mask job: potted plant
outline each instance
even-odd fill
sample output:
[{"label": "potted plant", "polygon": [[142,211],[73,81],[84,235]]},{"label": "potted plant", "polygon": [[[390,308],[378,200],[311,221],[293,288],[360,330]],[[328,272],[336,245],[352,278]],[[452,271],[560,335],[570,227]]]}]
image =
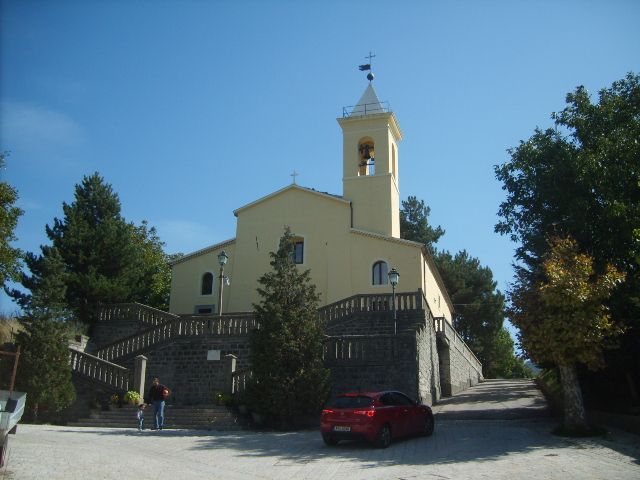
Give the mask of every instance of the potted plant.
[{"label": "potted plant", "polygon": [[142,399],[138,391],[128,391],[124,396],[124,402],[130,405],[138,406],[141,402],[142,404]]}]

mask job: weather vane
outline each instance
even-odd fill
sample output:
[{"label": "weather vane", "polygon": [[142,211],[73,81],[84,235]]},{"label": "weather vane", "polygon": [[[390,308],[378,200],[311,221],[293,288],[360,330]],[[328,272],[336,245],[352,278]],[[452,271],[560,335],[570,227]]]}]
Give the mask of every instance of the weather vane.
[{"label": "weather vane", "polygon": [[372,72],[372,58],[373,58],[377,57],[370,51],[368,56],[364,57],[364,58],[369,60],[369,63],[361,65],[359,65],[359,70],[362,71],[370,71],[367,75],[367,79],[371,82],[375,77],[373,73]]}]

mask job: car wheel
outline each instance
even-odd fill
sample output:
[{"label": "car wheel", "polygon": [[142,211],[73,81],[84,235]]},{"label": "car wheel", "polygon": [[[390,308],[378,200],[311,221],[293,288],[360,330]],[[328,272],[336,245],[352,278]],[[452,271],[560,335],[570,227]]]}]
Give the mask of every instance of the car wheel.
[{"label": "car wheel", "polygon": [[391,441],[391,431],[389,425],[383,425],[381,429],[375,442],[376,447],[381,448],[386,448],[390,445]]},{"label": "car wheel", "polygon": [[430,436],[433,434],[435,423],[433,414],[427,414],[424,424],[422,432],[422,436]]},{"label": "car wheel", "polygon": [[329,446],[334,446],[339,442],[334,437],[328,434],[323,434],[322,437],[325,444]]}]

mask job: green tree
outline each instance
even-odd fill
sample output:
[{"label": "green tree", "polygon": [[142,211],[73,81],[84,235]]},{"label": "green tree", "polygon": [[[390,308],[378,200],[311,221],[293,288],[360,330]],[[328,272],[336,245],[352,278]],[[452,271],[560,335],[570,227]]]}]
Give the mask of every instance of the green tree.
[{"label": "green tree", "polygon": [[163,248],[165,244],[160,238],[155,227],[150,227],[145,219],[140,226],[130,224],[132,238],[141,258],[142,271],[141,280],[134,296],[138,302],[163,310],[168,310],[171,284],[171,271],[170,262],[182,256],[182,254],[167,255]]},{"label": "green tree", "polygon": [[438,268],[455,308],[453,319],[454,327],[483,364],[483,374],[488,378],[513,376],[512,368],[517,362],[513,342],[509,343],[504,335],[510,336],[503,326],[505,315],[505,297],[497,288],[497,283],[493,279],[493,274],[490,268],[482,266],[479,259],[472,257],[464,250],[452,256],[448,251],[438,252],[435,257]]},{"label": "green tree", "polygon": [[402,202],[402,207],[400,211],[400,222],[401,238],[408,239],[416,242],[423,243],[432,253],[434,250],[434,245],[445,232],[440,226],[433,228],[429,223],[428,218],[431,211],[430,207],[426,206],[423,200],[419,200],[414,196],[409,196],[407,200]]},{"label": "green tree", "polygon": [[[6,182],[0,182],[0,288],[4,288],[6,280],[18,279],[21,265],[21,250],[11,247],[11,242],[16,240],[15,232],[19,217],[24,213],[21,209],[15,206],[18,197],[18,193],[11,185]],[[4,169],[6,156],[6,153],[0,153],[0,170]]]},{"label": "green tree", "polygon": [[131,239],[131,229],[121,215],[120,201],[110,185],[106,184],[100,174],[96,173],[89,177],[84,177],[81,185],[76,185],[74,202],[70,204],[63,203],[64,219],[55,218],[53,227],[46,226],[47,235],[60,253],[65,263],[68,275],[67,286],[67,302],[84,322],[91,324],[94,320],[97,307],[101,303],[119,303],[131,300],[142,278],[140,260],[137,249]]},{"label": "green tree", "polygon": [[69,365],[68,331],[65,324],[47,314],[35,316],[23,316],[20,321],[24,328],[16,336],[16,341],[22,348],[16,381],[16,389],[27,393],[27,403],[26,408],[29,416],[33,421],[53,420],[58,412],[70,405],[75,399],[75,391],[71,379],[71,372]]},{"label": "green tree", "polygon": [[607,385],[618,390],[607,398],[631,398],[638,402],[637,393],[640,379],[640,229],[638,222],[640,212],[640,77],[630,72],[625,78],[600,91],[597,104],[593,102],[587,90],[580,86],[566,96],[566,108],[552,115],[556,128],[543,130],[537,128],[530,138],[509,151],[510,161],[495,167],[496,176],[502,183],[508,197],[499,207],[500,220],[494,229],[519,243],[515,257],[524,271],[519,272],[519,283],[526,281],[533,285],[544,280],[543,262],[548,252],[547,238],[554,236],[572,236],[584,252],[593,257],[596,271],[603,272],[610,263],[626,274],[626,281],[616,289],[608,302],[613,320],[626,327],[618,349],[605,352],[605,362],[608,367],[602,374],[586,373],[584,377],[601,385],[613,378]]},{"label": "green tree", "polygon": [[37,256],[30,252],[25,254],[25,263],[31,273],[30,275],[24,272],[21,275],[21,283],[30,293],[14,290],[6,292],[14,298],[25,314],[33,317],[44,315],[59,318],[68,318],[70,314],[67,309],[66,298],[66,290],[67,276],[64,261],[55,247],[41,246],[42,254]]},{"label": "green tree", "polygon": [[532,282],[527,270],[521,269],[510,295],[511,303],[509,314],[512,321],[520,330],[519,339],[526,352],[537,363],[552,363],[559,368],[564,398],[564,428],[571,432],[588,431],[580,386],[576,370],[577,364],[583,364],[592,369],[603,367],[603,352],[613,337],[621,333],[620,329],[612,322],[609,310],[604,304],[617,284],[624,280],[624,275],[609,264],[601,275],[596,274],[592,257],[579,251],[577,242],[570,238],[553,237],[549,243],[549,250],[543,261],[544,281]]},{"label": "green tree", "polygon": [[25,279],[30,289],[30,294],[20,296],[19,301],[24,313],[19,319],[22,329],[16,336],[16,343],[22,346],[16,385],[17,389],[27,392],[27,406],[28,414],[34,421],[53,420],[58,412],[71,404],[75,398],[75,392],[71,379],[68,344],[70,312],[66,308],[65,296],[66,292],[65,275],[65,267],[61,257],[56,249],[51,247],[43,247],[43,255],[39,256],[28,255],[27,260],[33,275]]},{"label": "green tree", "polygon": [[327,397],[329,390],[329,370],[324,367],[322,357],[323,349],[324,327],[317,314],[318,298],[315,287],[310,280],[310,271],[299,272],[293,260],[294,246],[290,229],[286,227],[277,252],[270,252],[272,271],[260,276],[258,292],[262,302],[253,306],[260,328],[253,333],[251,340],[251,358],[253,377],[248,392],[249,405],[253,410],[264,414],[280,427],[287,428],[293,415],[302,417],[318,413]]},{"label": "green tree", "polygon": [[[525,363],[524,359],[515,355],[515,345],[510,333],[504,326],[496,334],[488,346],[489,351],[485,355],[490,359],[487,364],[483,364],[483,371],[487,372],[491,372],[491,376],[497,378],[533,378],[533,372],[529,366]],[[485,377],[489,376],[485,372]]]},{"label": "green tree", "polygon": [[504,296],[498,289],[491,270],[481,265],[478,259],[472,257],[464,250],[453,255],[446,251],[437,251],[434,245],[445,232],[440,226],[434,228],[429,225],[430,208],[422,201],[411,195],[407,201],[402,201],[402,209],[400,213],[402,238],[423,243],[433,255],[436,264],[455,309],[453,320],[455,328],[483,364],[484,375],[489,378],[497,376],[511,377],[515,373],[504,369],[505,365],[517,365],[519,361],[512,346],[511,350],[499,347],[505,345],[501,336],[505,314]]}]

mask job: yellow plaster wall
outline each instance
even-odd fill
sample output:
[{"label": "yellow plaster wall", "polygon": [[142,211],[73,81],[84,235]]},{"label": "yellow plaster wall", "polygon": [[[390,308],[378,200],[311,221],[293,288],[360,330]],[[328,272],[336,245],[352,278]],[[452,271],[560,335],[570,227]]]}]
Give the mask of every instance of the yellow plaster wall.
[{"label": "yellow plaster wall", "polygon": [[399,193],[393,177],[390,173],[367,176],[352,177],[344,179],[345,198],[353,202],[354,216],[354,227],[398,238],[400,237],[399,204]]},{"label": "yellow plaster wall", "polygon": [[[193,314],[196,305],[215,305],[218,312],[219,282],[220,269],[217,256],[223,249],[230,258],[225,268],[225,276],[233,276],[233,260],[235,256],[235,244],[226,243],[219,247],[201,254],[196,254],[174,264],[172,270],[170,304],[170,312],[178,314]],[[202,276],[207,272],[212,273],[214,278],[213,285],[213,291],[211,295],[201,295],[201,288]],[[223,295],[223,312],[227,311],[225,305],[225,296]],[[225,286],[223,293],[229,288]]]},{"label": "yellow plaster wall", "polygon": [[236,255],[229,304],[231,310],[244,309],[259,300],[256,290],[258,277],[270,270],[269,260],[269,252],[276,251],[285,226],[288,225],[294,235],[304,238],[304,263],[299,266],[300,270],[311,269],[313,280],[321,295],[321,302],[326,303],[335,290],[344,291],[343,284],[345,280],[336,276],[335,281],[329,282],[329,276],[338,268],[342,269],[347,262],[348,251],[345,247],[345,236],[350,224],[351,212],[349,202],[294,187],[270,197],[237,212]]},{"label": "yellow plaster wall", "polygon": [[[174,264],[172,274],[171,312],[181,314],[193,314],[195,305],[217,304],[219,288],[217,255],[223,248],[230,257],[224,272],[231,278],[231,285],[224,287],[223,312],[252,311],[252,304],[259,301],[257,290],[259,277],[270,270],[269,252],[276,251],[286,223],[290,226],[293,234],[304,238],[304,263],[298,268],[311,270],[311,279],[318,289],[321,305],[332,303],[358,293],[391,293],[391,285],[372,285],[372,268],[375,261],[386,261],[389,269],[396,268],[401,274],[398,292],[416,291],[421,287],[434,316],[444,316],[450,321],[451,315],[433,275],[425,261],[419,244],[351,228],[351,210],[348,202],[294,187],[262,200],[237,212],[237,235],[234,242]],[[207,270],[214,274],[214,295],[200,296],[201,277]]]}]

